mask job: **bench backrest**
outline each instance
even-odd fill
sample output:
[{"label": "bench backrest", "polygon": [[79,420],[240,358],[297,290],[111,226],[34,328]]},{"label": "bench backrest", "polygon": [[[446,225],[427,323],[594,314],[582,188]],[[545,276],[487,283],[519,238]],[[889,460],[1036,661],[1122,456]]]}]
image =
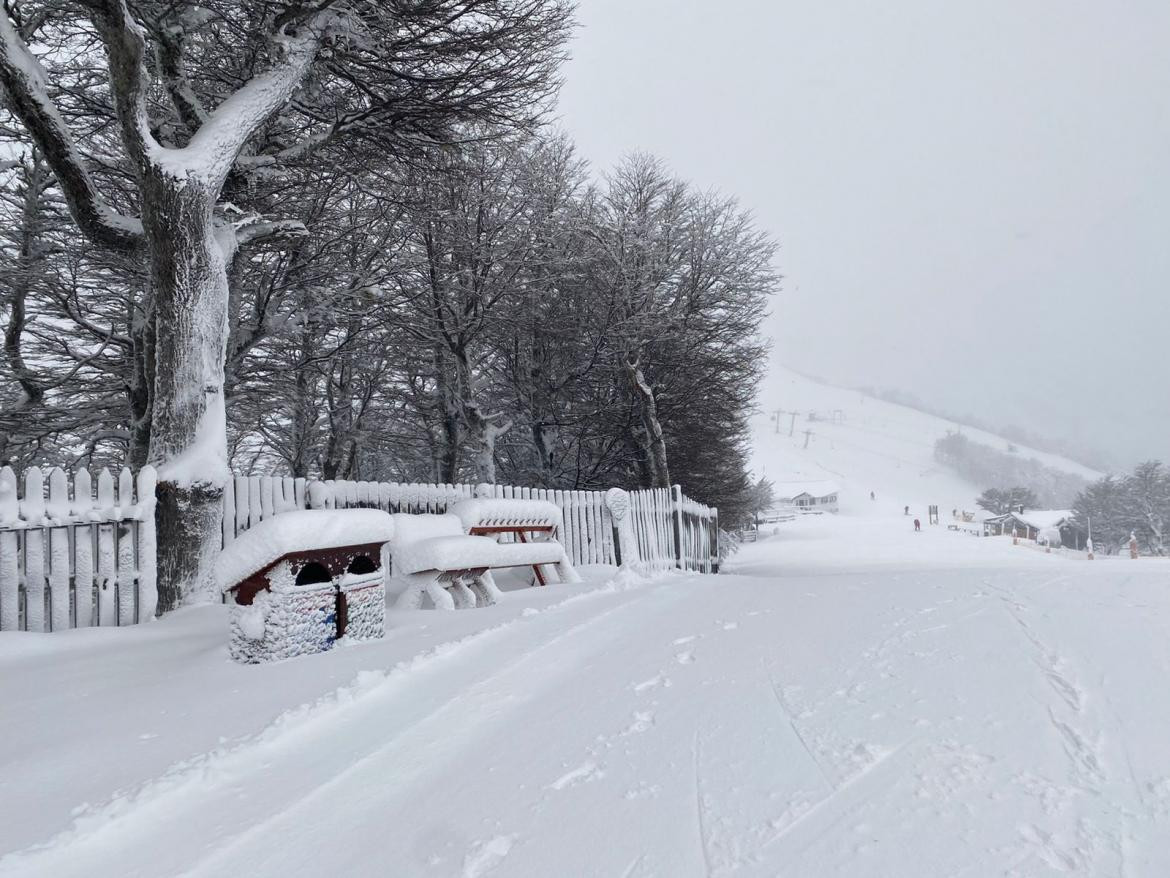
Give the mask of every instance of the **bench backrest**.
[{"label": "bench backrest", "polygon": [[465,530],[459,517],[452,514],[420,514],[399,513],[391,515],[394,521],[394,537],[391,543],[391,552],[397,547],[429,538],[464,534]]},{"label": "bench backrest", "polygon": [[555,533],[563,528],[563,518],[560,508],[553,503],[541,500],[494,498],[461,500],[451,507],[450,513],[459,517],[465,532],[469,532],[474,528],[512,527],[520,529],[526,526],[542,529],[553,529]]}]

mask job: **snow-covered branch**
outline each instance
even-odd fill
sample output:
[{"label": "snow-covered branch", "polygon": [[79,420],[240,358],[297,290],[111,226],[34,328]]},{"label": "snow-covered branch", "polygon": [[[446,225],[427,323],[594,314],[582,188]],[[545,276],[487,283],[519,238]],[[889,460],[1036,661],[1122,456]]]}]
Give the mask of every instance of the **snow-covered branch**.
[{"label": "snow-covered branch", "polygon": [[42,67],[16,30],[7,14],[0,14],[0,81],[8,107],[21,121],[44,155],[63,191],[71,214],[85,235],[100,246],[122,251],[136,249],[143,240],[140,220],[121,215],[109,206],[95,185],[77,148],[72,134],[48,92]]},{"label": "snow-covered branch", "polygon": [[255,76],[212,111],[184,148],[176,149],[157,148],[152,154],[151,159],[165,171],[177,176],[193,174],[203,179],[214,191],[220,187],[244,146],[262,124],[288,102],[293,92],[307,73],[325,40],[329,27],[336,19],[336,13],[324,11],[298,27],[295,32],[284,31],[274,37],[273,43],[281,57],[271,68]]}]

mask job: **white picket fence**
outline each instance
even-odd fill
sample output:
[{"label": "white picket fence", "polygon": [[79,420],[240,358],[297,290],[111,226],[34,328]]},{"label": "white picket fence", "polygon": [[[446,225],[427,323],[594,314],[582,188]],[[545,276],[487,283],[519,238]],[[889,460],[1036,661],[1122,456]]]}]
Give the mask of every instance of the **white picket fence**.
[{"label": "white picket fence", "polygon": [[272,476],[238,476],[229,485],[224,498],[223,537],[225,546],[251,525],[291,509],[316,508],[378,508],[390,512],[441,513],[458,500],[477,496],[548,500],[562,509],[565,531],[558,535],[575,565],[618,564],[627,559],[653,569],[674,567],[711,573],[719,569],[718,511],[685,497],[679,488],[627,492],[632,530],[624,545],[605,492],[488,485],[336,481],[321,482]]},{"label": "white picket fence", "polygon": [[0,468],[0,631],[19,630],[45,632],[77,627],[127,625],[153,618],[157,602],[154,517],[156,476],[152,467],[144,467],[136,477],[125,467],[116,476],[104,468],[94,480],[85,468],[69,476],[60,467],[50,471],[47,479],[37,466],[23,473],[23,491],[12,468]]},{"label": "white picket fence", "polygon": [[[0,468],[0,630],[54,631],[77,627],[126,625],[151,619],[157,605],[154,512],[155,471],[145,466],[136,477],[125,467],[116,476],[104,468],[94,480],[85,468],[70,476],[58,467],[46,477],[36,466],[23,473],[23,492],[12,469]],[[455,501],[476,496],[548,500],[563,510],[564,530],[558,535],[575,566],[632,563],[647,569],[677,568],[717,573],[720,555],[718,511],[686,498],[680,488],[609,492],[488,485],[321,481],[265,475],[234,477],[225,488],[221,535],[225,546],[254,524],[287,511],[309,508],[379,508],[389,512],[442,513]]]}]

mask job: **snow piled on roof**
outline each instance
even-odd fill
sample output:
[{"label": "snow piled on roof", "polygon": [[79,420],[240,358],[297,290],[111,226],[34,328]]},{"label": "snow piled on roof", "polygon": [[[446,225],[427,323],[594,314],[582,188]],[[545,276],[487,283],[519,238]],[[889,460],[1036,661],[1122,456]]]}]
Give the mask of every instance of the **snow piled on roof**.
[{"label": "snow piled on roof", "polygon": [[1029,525],[1040,530],[1056,527],[1065,520],[1072,518],[1072,510],[1065,509],[1057,510],[1026,510],[1023,514],[1015,513],[1015,517]]},{"label": "snow piled on roof", "polygon": [[390,542],[394,535],[394,521],[388,513],[373,509],[347,509],[343,510],[302,510],[287,512],[261,522],[241,534],[219,554],[215,567],[216,581],[221,591],[226,590],[289,553],[314,549],[327,549],[353,545]]},{"label": "snow piled on roof", "polygon": [[1026,510],[1023,514],[1015,511],[999,514],[993,514],[989,513],[981,518],[981,522],[999,522],[1014,519],[1039,530],[1055,527],[1074,516],[1072,510],[1066,509],[1056,510]]}]

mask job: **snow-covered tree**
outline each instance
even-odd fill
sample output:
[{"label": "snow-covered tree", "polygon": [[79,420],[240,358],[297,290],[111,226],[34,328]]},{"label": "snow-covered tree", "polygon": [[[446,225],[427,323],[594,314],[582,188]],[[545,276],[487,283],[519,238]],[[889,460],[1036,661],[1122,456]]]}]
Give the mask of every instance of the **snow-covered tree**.
[{"label": "snow-covered tree", "polygon": [[1137,535],[1141,544],[1148,552],[1159,555],[1166,554],[1166,532],[1170,522],[1170,473],[1160,461],[1147,461],[1138,465],[1130,476],[1123,481],[1123,490],[1126,499],[1123,526],[1128,525],[1133,533]]},{"label": "snow-covered tree", "polygon": [[988,488],[977,498],[976,502],[979,507],[997,516],[1012,511],[1035,509],[1040,505],[1034,491],[1026,487],[1019,486],[1004,488]]},{"label": "snow-covered tree", "polygon": [[50,168],[79,230],[96,246],[117,254],[140,254],[148,266],[147,296],[140,315],[149,406],[149,459],[159,465],[159,596],[164,610],[207,588],[216,545],[221,492],[227,471],[224,365],[229,337],[230,269],[240,253],[264,240],[297,235],[300,224],[249,210],[246,198],[252,182],[289,174],[289,186],[304,180],[295,173],[308,161],[345,161],[347,143],[378,143],[380,150],[405,156],[421,146],[450,139],[457,122],[475,120],[486,126],[529,124],[546,109],[571,20],[569,6],[559,0],[432,0],[422,3],[312,0],[207,0],[197,6],[152,0],[29,0],[7,3],[0,20],[0,83],[6,104]]}]

